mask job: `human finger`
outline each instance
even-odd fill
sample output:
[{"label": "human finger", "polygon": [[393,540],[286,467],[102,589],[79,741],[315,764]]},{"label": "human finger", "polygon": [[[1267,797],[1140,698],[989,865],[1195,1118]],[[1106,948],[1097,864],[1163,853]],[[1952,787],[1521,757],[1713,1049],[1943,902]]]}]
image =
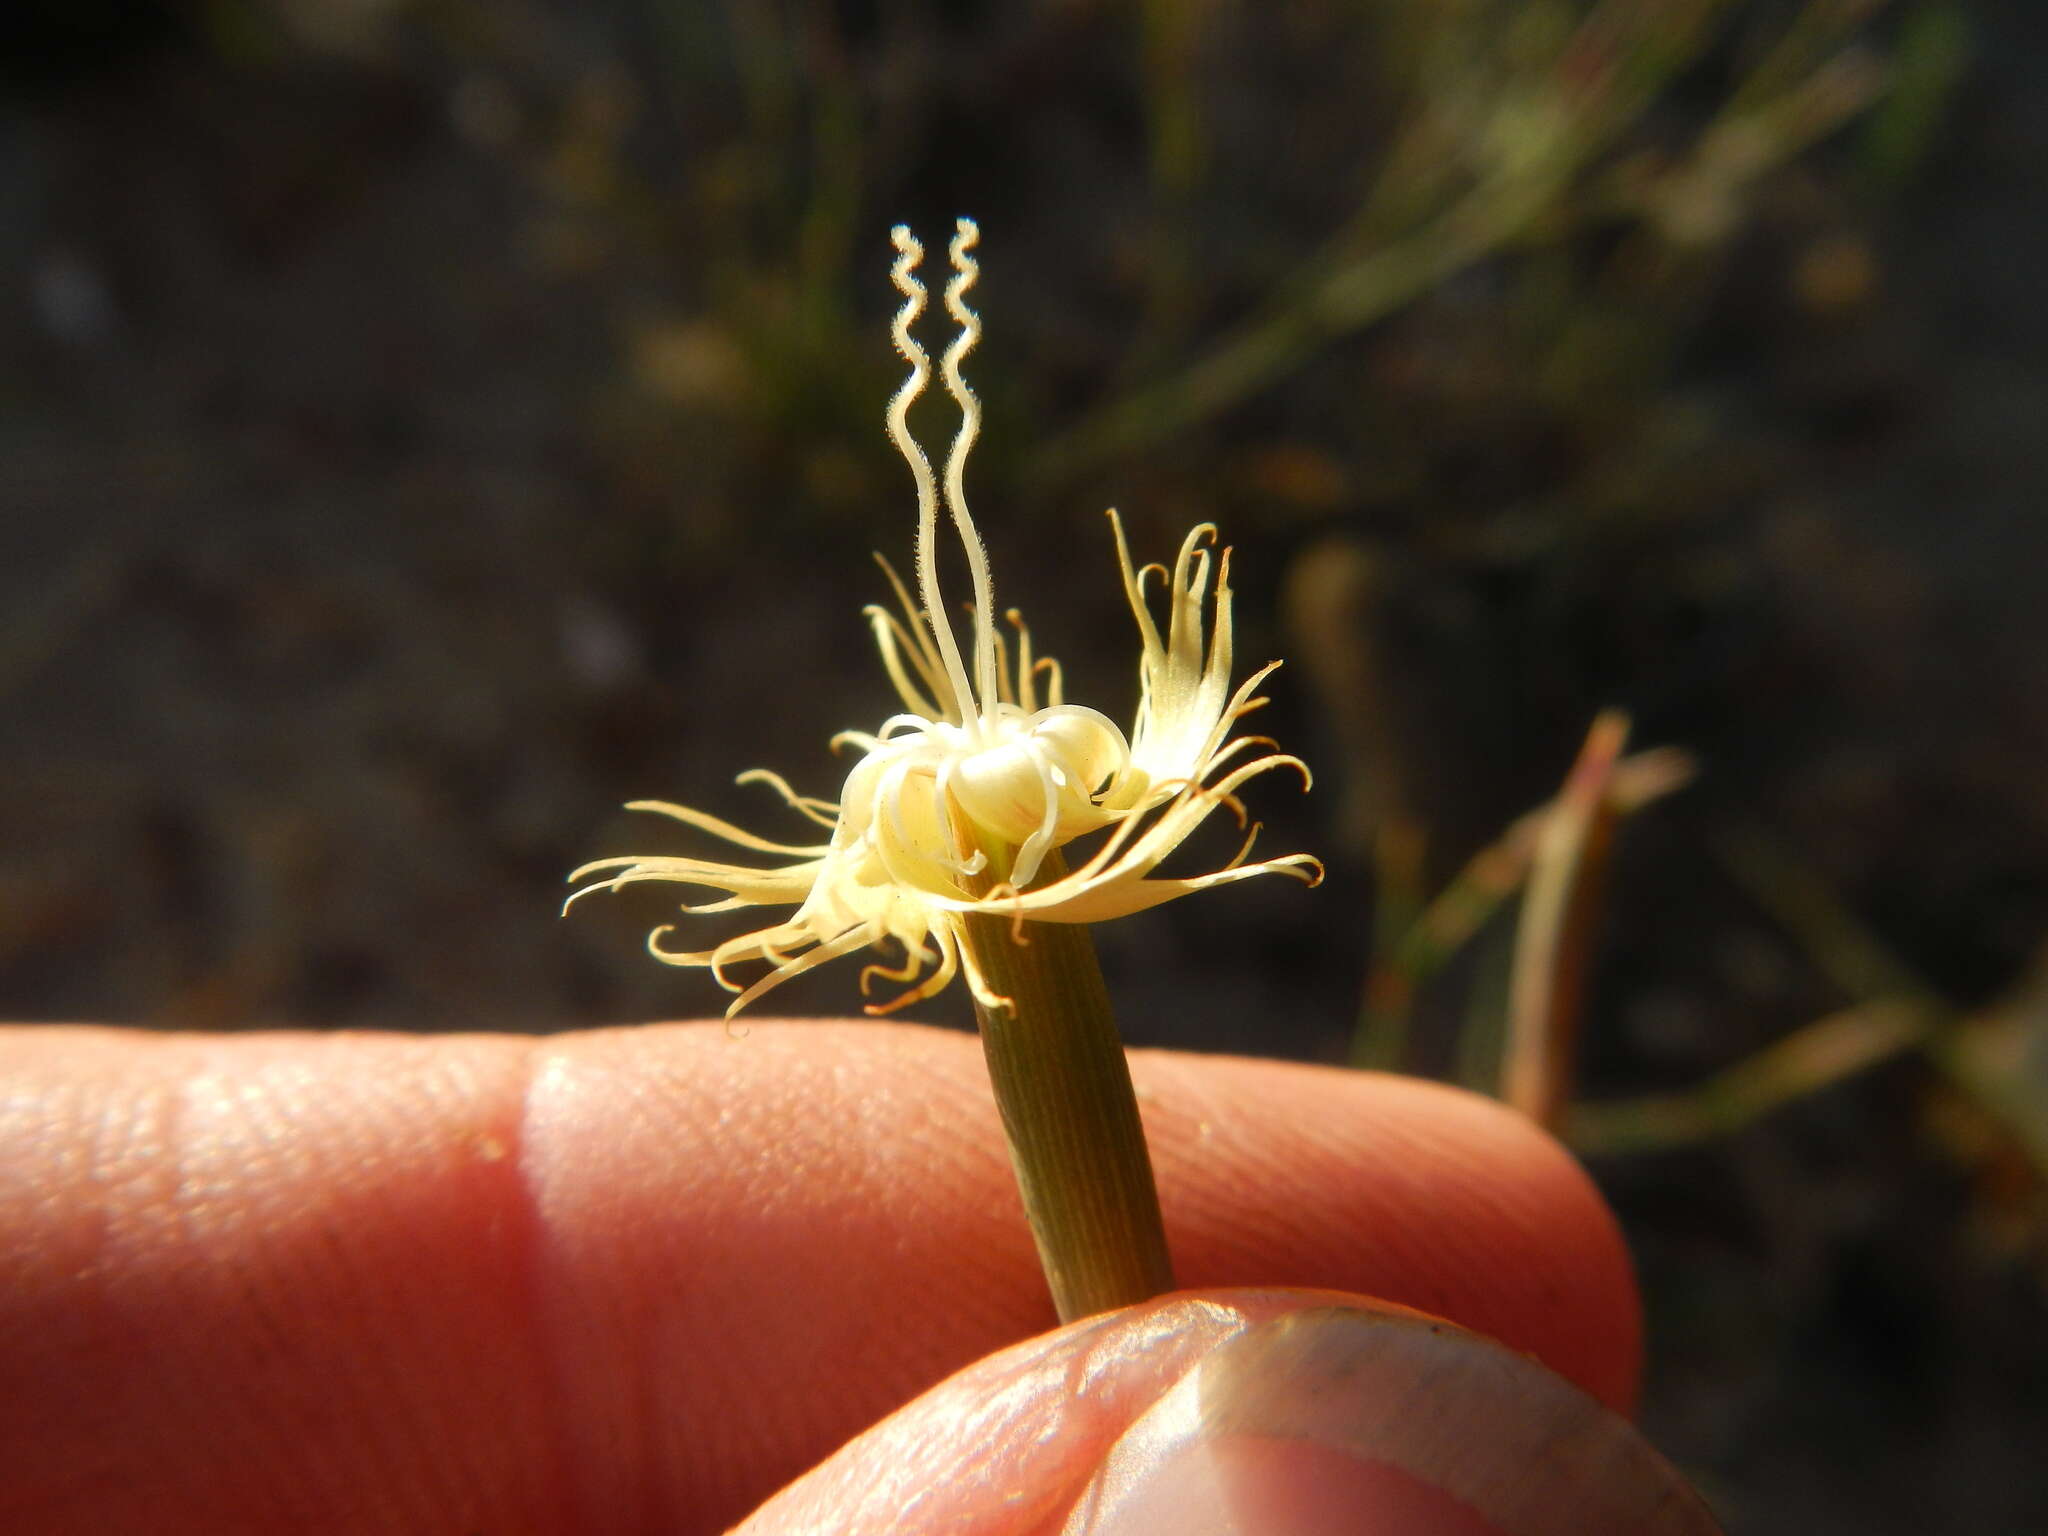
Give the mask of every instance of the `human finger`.
[{"label": "human finger", "polygon": [[1483,1337],[1409,1310],[1332,1293],[1269,1289],[1184,1293],[1064,1328],[975,1363],[878,1424],[771,1499],[737,1536],[1152,1536],[1353,1536],[1718,1536],[1711,1515],[1679,1474],[1621,1417],[1531,1359]]},{"label": "human finger", "polygon": [[[0,1509],[35,1517],[19,1528],[105,1530],[145,1515],[150,1530],[557,1530],[718,1530],[848,1438],[962,1365],[1052,1324],[974,1040],[911,1026],[805,1023],[605,1030],[553,1039],[365,1036],[177,1037],[102,1031],[26,1030],[5,1043],[0,1229],[8,1280],[0,1304]],[[1530,1351],[1609,1402],[1625,1402],[1637,1366],[1637,1316],[1627,1262],[1608,1212],[1570,1158],[1515,1117],[1470,1096],[1398,1080],[1271,1063],[1138,1052],[1133,1062],[1181,1283],[1317,1285],[1402,1300]]]}]

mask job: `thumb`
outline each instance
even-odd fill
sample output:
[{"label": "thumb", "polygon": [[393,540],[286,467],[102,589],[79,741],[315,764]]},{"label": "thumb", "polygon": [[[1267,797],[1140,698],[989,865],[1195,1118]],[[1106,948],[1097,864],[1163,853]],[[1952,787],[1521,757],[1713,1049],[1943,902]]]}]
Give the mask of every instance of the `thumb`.
[{"label": "thumb", "polygon": [[1682,1478],[1624,1420],[1545,1367],[1486,1338],[1409,1310],[1336,1293],[1275,1290],[1184,1293],[1055,1331],[971,1365],[871,1429],[771,1500],[740,1528],[743,1535],[957,1532],[957,1536],[1106,1536],[1169,1531],[1177,1536],[1320,1536],[1366,1532],[1439,1536],[1715,1536],[1718,1526]]}]

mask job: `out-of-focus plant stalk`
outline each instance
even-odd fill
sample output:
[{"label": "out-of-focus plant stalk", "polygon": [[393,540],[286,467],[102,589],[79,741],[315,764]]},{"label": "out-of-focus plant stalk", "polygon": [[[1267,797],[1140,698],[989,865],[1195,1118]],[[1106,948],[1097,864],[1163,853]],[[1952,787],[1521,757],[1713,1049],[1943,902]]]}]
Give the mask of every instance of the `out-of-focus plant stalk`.
[{"label": "out-of-focus plant stalk", "polygon": [[1580,1015],[1618,813],[1610,789],[1631,727],[1627,714],[1608,710],[1596,719],[1564,787],[1539,834],[1519,926],[1510,985],[1507,1046],[1502,1075],[1502,1098],[1548,1128],[1558,1128],[1571,1091]]}]

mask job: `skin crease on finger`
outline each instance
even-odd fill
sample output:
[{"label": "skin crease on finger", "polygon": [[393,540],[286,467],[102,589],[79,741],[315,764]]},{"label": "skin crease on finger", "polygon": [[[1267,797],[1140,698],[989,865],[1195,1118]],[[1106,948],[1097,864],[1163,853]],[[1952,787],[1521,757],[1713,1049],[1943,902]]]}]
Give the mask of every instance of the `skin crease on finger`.
[{"label": "skin crease on finger", "polygon": [[[974,1039],[911,1025],[808,1023],[646,1027],[543,1039],[345,1035],[206,1038],[46,1027],[0,1035],[0,1416],[0,1529],[203,1531],[709,1531],[721,1529],[865,1427],[972,1360],[1052,1326]],[[1132,1061],[1181,1284],[1314,1286],[1379,1296],[1455,1320],[1536,1356],[1611,1405],[1627,1407],[1639,1358],[1639,1318],[1628,1262],[1610,1215],[1570,1157],[1503,1109],[1448,1089],[1321,1068],[1138,1051]]]}]

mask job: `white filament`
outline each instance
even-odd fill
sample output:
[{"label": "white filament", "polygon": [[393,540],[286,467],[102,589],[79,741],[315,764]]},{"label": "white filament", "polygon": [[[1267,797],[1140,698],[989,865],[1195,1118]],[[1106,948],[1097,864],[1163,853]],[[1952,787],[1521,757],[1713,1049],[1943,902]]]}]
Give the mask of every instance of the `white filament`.
[{"label": "white filament", "polygon": [[936,543],[938,496],[930,461],[908,429],[908,409],[924,392],[931,376],[930,357],[909,332],[924,310],[927,290],[914,274],[924,250],[907,226],[895,226],[891,239],[899,255],[892,268],[892,280],[905,297],[891,330],[897,346],[911,366],[911,373],[890,403],[886,419],[889,436],[910,466],[917,487],[919,514],[916,547],[916,572],[924,621],[933,635],[953,696],[951,713],[977,745],[992,720],[999,693],[992,580],[985,548],[967,508],[964,490],[964,463],[979,433],[981,405],[961,373],[961,362],[981,337],[980,319],[962,298],[978,277],[978,264],[969,253],[980,237],[974,221],[961,218],[948,253],[955,272],[945,291],[946,310],[960,328],[940,364],[948,391],[960,409],[963,421],[952,443],[945,468],[944,499],[967,560],[974,593],[973,678],[971,685],[940,592]]}]

